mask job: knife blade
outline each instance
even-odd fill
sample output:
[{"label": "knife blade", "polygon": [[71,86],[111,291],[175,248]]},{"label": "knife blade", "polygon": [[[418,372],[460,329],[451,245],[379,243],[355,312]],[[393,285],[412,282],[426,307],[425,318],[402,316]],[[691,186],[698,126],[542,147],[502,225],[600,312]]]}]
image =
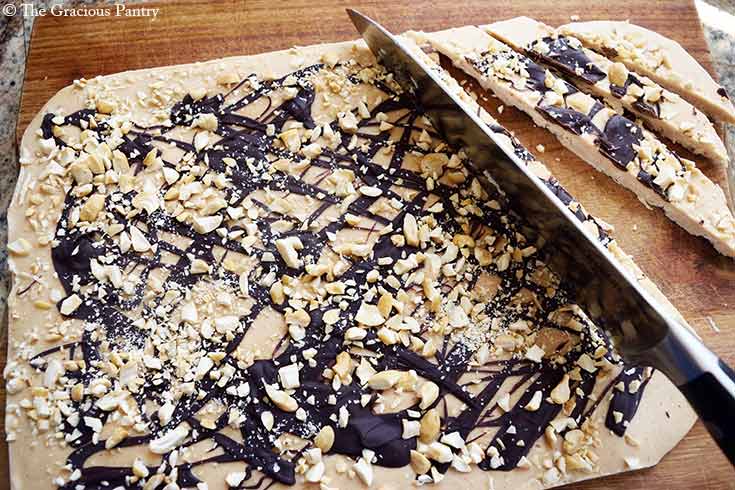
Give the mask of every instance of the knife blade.
[{"label": "knife blade", "polygon": [[449,90],[436,73],[411,51],[402,41],[373,20],[354,10],[347,9],[348,14],[377,60],[391,72],[403,90],[412,93],[434,127],[451,147],[465,149],[475,173],[489,175],[486,184],[491,195],[496,193],[493,184],[503,191],[512,209],[520,214],[543,239],[546,264],[562,278],[575,285],[572,292],[575,301],[586,307],[588,312],[599,312],[595,317],[614,337],[617,348],[627,361],[652,366],[660,370],[676,384],[698,413],[730,461],[735,465],[735,422],[730,415],[735,412],[735,373],[706,348],[690,329],[669,316],[622,266],[599,241],[586,233],[574,215],[524,164],[514,153],[505,151],[495,135],[480,118]]}]

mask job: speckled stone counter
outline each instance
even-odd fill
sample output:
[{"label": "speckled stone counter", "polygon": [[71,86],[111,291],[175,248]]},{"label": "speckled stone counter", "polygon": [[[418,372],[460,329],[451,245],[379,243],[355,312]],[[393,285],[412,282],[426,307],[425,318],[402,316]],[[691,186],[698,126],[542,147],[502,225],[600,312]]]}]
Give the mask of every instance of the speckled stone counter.
[{"label": "speckled stone counter", "polygon": [[[18,171],[15,129],[25,66],[33,20],[32,16],[24,16],[19,13],[13,16],[7,16],[4,11],[0,11],[0,100],[0,311],[4,311],[9,285],[6,261],[7,228],[6,211],[14,189]],[[730,94],[735,94],[735,0],[695,0],[704,28],[705,36],[708,42],[715,68],[722,84]],[[61,4],[68,6],[101,3],[97,0],[74,0],[70,1],[48,0],[0,0],[0,8],[10,4],[32,3],[38,7],[49,8],[54,5]],[[735,128],[729,128],[728,145],[731,150],[735,144]]]}]

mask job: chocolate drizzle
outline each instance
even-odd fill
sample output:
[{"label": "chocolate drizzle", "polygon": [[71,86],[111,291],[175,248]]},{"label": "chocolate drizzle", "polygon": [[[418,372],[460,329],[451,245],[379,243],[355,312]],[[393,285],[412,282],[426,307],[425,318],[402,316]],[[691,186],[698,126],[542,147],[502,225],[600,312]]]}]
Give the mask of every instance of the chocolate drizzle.
[{"label": "chocolate drizzle", "polygon": [[613,115],[606,124],[605,129],[605,138],[600,139],[600,151],[620,168],[625,169],[628,163],[634,159],[637,153],[634,147],[644,138],[639,128],[631,123],[627,118],[619,115]]},{"label": "chocolate drizzle", "polygon": [[[651,103],[645,100],[645,93],[636,98],[632,106],[641,113],[660,120],[661,108],[659,102]],[[629,73],[625,83],[623,86],[618,86],[610,82],[610,90],[613,95],[618,98],[623,98],[627,93],[630,86],[633,85],[639,86],[642,91],[644,88],[644,84],[633,74]]]},{"label": "chocolate drizzle", "polygon": [[[556,38],[546,37],[535,41],[524,51],[529,57],[539,62],[547,64],[555,68],[572,79],[581,80],[586,83],[592,85],[607,78],[607,74],[590,59],[585,50],[576,39],[565,36],[560,36]],[[645,100],[645,93],[636,98],[633,105],[637,110],[659,120],[661,111],[659,102],[651,103]],[[619,86],[612,83],[609,84],[610,92],[616,97],[620,99],[626,95],[629,86],[636,85],[643,90],[644,84],[634,75],[629,73],[624,86]]]},{"label": "chocolate drizzle", "polygon": [[599,134],[599,130],[594,125],[591,118],[588,115],[567,107],[562,107],[550,105],[538,105],[537,110],[547,119],[575,134],[579,135],[588,133]]},{"label": "chocolate drizzle", "polygon": [[[352,135],[342,134],[336,121],[329,127],[342,138],[339,144],[311,160],[310,167],[323,171],[320,179],[266,171],[274,158],[294,156],[274,141],[287,123],[299,122],[306,128],[317,127],[311,112],[316,92],[309,79],[325,68],[316,64],[275,81],[263,82],[240,99],[234,91],[196,100],[188,95],[171,109],[170,125],[134,129],[118,147],[138,173],[148,152],[167,143],[189,153],[210,172],[227,173],[232,185],[227,188],[227,202],[236,205],[264,190],[311,197],[322,204],[302,222],[273,210],[253,197],[253,201],[263,212],[256,224],[264,247],[245,248],[242,243],[214,232],[202,234],[160,210],[124,213],[135,192],[107,199],[104,208],[128,228],[136,226],[154,246],[152,253],[123,252],[114,238],[99,228],[71,226],[71,215],[81,199],[68,192],[51,257],[66,294],[88,289],[99,294],[84,294],[84,303],[69,316],[90,324],[79,341],[38,354],[37,359],[84,359],[87,369],[65,374],[73,381],[89,385],[99,374],[106,350],[127,351],[141,348],[152,333],[136,319],[164,321],[173,307],[162,298],[145,296],[146,285],[156,271],[166,272],[165,290],[184,291],[215,277],[236,291],[239,277],[225,268],[215,250],[257,258],[260,265],[251,272],[246,286],[254,303],[222,348],[226,354],[219,367],[232,366],[234,374],[223,384],[208,376],[196,381],[195,392],[178,400],[170,420],[164,423],[146,404],[160,405],[174,382],[170,377],[148,370],[135,397],[149,434],[126,437],[117,447],[141,447],[185,422],[191,429],[183,447],[206,441],[217,447],[195,462],[182,462],[164,455],[160,464],[149,471],[174,475],[179,487],[194,487],[199,480],[194,470],[208,464],[239,461],[247,464],[242,488],[268,488],[273,482],[294,485],[299,452],[274,453],[276,439],[287,432],[309,440],[326,424],[337,434],[331,452],[356,457],[371,449],[379,466],[400,467],[409,464],[410,451],[417,446],[416,436],[403,440],[401,421],[420,409],[418,405],[393,413],[375,413],[376,396],[356,379],[335,391],[322,374],[344,348],[343,338],[360,304],[359,294],[351,296],[337,323],[328,326],[323,318],[326,308],[311,309],[308,333],[301,341],[284,337],[271,358],[244,365],[232,355],[258,317],[268,308],[285,314],[287,306],[273,302],[264,277],[297,276],[304,268],[290,268],[275,250],[274,239],[296,235],[304,245],[301,256],[314,260],[330,242],[329,236],[346,227],[347,212],[399,230],[406,213],[422,214],[429,195],[437,195],[445,211],[434,215],[440,228],[461,234],[454,189],[437,179],[430,191],[424,178],[403,167],[406,154],[427,154],[410,136],[423,129],[417,122],[422,113],[410,95],[391,92],[384,83],[374,82],[385,94],[385,100],[370,112],[391,114],[393,126],[401,131],[387,166],[376,163],[376,154],[389,144],[388,133],[373,131],[380,123],[373,117],[362,120],[356,136],[365,144],[351,145]],[[480,466],[484,469],[513,470],[563,407],[545,401],[569,368],[546,359],[540,363],[510,358],[475,368],[470,362],[478,347],[460,338],[445,343],[432,362],[400,344],[386,346],[369,330],[362,347],[378,359],[375,369],[414,370],[419,376],[438,384],[441,394],[432,407],[445,407],[450,396],[466,404],[457,416],[444,416],[443,426],[468,438],[482,428],[497,429],[489,444],[499,450],[503,460],[498,466],[488,457]],[[486,313],[505,322],[545,317],[568,301],[565,286],[550,298],[545,288],[526,279],[544,265],[536,259],[513,261],[505,271],[490,269],[502,279],[498,294],[487,304]],[[84,489],[136,488],[130,468],[89,465],[90,458],[107,450],[88,425],[66,421],[62,428],[72,449],[67,462],[80,476],[62,486],[64,490]],[[339,169],[352,170],[363,184],[379,188],[383,197],[404,203],[395,217],[387,218],[371,211],[379,198],[361,194],[336,218],[320,229],[308,227],[340,200],[319,187],[325,176]],[[305,416],[283,411],[267,402],[264,384],[278,384],[278,369],[314,350],[316,364],[302,366],[301,385],[293,394]],[[380,258],[401,259],[403,250],[392,243],[390,233],[376,238],[370,258],[352,261],[340,278],[361,291],[369,271],[377,270],[386,278],[393,270]],[[467,218],[475,235],[488,226],[516,248],[525,245],[516,230],[524,225],[517,217],[478,200],[478,215]],[[197,151],[193,143],[174,138],[175,128],[189,126],[203,113],[217,117],[218,144]],[[99,282],[92,271],[92,260],[104,260],[137,277],[128,295]],[[203,424],[196,414],[211,401],[242,413],[235,436],[226,436],[222,430],[230,424],[228,409],[211,424]],[[513,393],[528,385],[513,408],[504,414],[489,404],[507,379],[516,379]],[[592,414],[585,409],[596,382],[595,375],[585,375],[571,387],[582,391],[573,414],[580,425]],[[636,413],[643,387],[635,393],[616,391],[611,404],[628,422]],[[92,118],[99,120],[93,129],[103,138],[111,130],[104,116],[85,110],[65,116],[63,125],[82,127]],[[581,131],[590,131],[589,118],[545,108],[549,116]],[[109,416],[87,396],[72,406],[81,416],[107,421]],[[618,125],[614,122],[600,139],[611,138],[609,157],[624,162],[624,140],[618,141]],[[479,394],[470,394],[462,377],[478,372],[486,383]],[[581,348],[565,354],[568,367],[591,348],[590,339],[581,333]],[[274,107],[271,96],[286,87],[297,89],[295,96]],[[518,155],[527,162],[534,158],[502,127],[492,127],[510,138]],[[566,205],[573,199],[553,178],[546,183]],[[213,266],[211,274],[188,273],[196,258]],[[537,390],[544,394],[540,409],[534,412],[523,409]],[[608,412],[606,425],[620,436],[626,430]],[[47,114],[41,127],[45,136],[53,137],[52,114]],[[257,103],[267,107],[258,117],[246,116],[244,110]],[[261,421],[264,410],[274,414],[275,426],[269,431]],[[518,300],[528,289],[539,298],[533,305]],[[413,192],[409,201],[392,189],[396,184]],[[293,223],[291,230],[279,232],[274,225],[280,220]],[[214,341],[202,339],[202,351],[215,350]],[[426,336],[432,320],[429,315],[419,335]],[[545,71],[537,73],[530,65],[535,87]],[[346,424],[337,424],[343,410],[350,414]],[[389,283],[381,284],[387,291],[398,291]],[[580,209],[576,215],[582,220],[590,218]],[[434,464],[443,472],[449,465]]]},{"label": "chocolate drizzle", "polygon": [[[529,57],[550,64],[562,72],[581,79],[592,85],[607,77],[605,72],[596,66],[584,51],[582,47],[574,47],[569,37],[560,36],[555,38],[545,37],[534,42],[526,51]],[[533,47],[542,43],[548,50],[539,51]]]}]

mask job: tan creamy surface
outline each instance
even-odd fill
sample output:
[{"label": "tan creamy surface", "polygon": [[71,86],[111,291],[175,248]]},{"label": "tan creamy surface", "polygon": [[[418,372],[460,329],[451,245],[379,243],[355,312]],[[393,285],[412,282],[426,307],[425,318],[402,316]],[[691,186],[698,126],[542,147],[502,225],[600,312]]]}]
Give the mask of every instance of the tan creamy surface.
[{"label": "tan creamy surface", "polygon": [[[45,112],[68,113],[83,107],[86,102],[86,91],[70,87],[59,92],[33,121],[23,137],[21,155],[25,162],[8,216],[11,243],[20,238],[26,238],[34,247],[28,256],[11,256],[10,266],[14,276],[13,290],[9,299],[10,314],[9,337],[9,370],[22,365],[22,359],[64,342],[50,335],[47,326],[61,324],[61,316],[53,305],[45,311],[33,305],[33,300],[45,300],[52,290],[61,290],[50,260],[50,246],[39,244],[39,236],[52,237],[64,197],[52,194],[45,205],[48,215],[45,228],[33,231],[25,217],[28,190],[45,170],[32,162],[34,154],[41,151],[36,133]],[[266,77],[278,77],[325,58],[343,60],[355,58],[369,60],[370,56],[361,43],[344,43],[335,45],[322,45],[284,52],[118,74],[90,81],[87,89],[97,89],[115,98],[131,97],[139,91],[150,93],[152,84],[163,82],[166,87],[178,87],[181,95],[200,86],[212,93],[223,90],[216,85],[219,75],[237,73],[241,77],[254,72]],[[658,372],[648,385],[640,408],[627,432],[641,444],[636,447],[602,429],[599,470],[591,474],[572,472],[555,485],[627,470],[633,460],[641,467],[654,464],[682,438],[694,422],[693,414],[681,396]],[[17,490],[40,490],[55,488],[51,480],[57,475],[68,451],[56,445],[48,445],[46,435],[35,435],[25,417],[17,417],[18,410],[12,408],[28,396],[27,389],[8,396],[8,431],[16,433],[16,440],[10,444],[11,486]],[[506,473],[481,471],[475,468],[470,474],[450,470],[437,487],[449,489],[458,485],[499,489],[548,487],[538,480],[539,469],[519,469]],[[248,335],[248,345],[253,347],[253,355],[269,351],[278,330],[286,328],[281,318],[262,316]],[[375,467],[374,488],[403,488],[411,485],[415,475],[410,468],[390,469]],[[208,483],[211,490],[227,488],[223,480],[228,471],[242,470],[242,463],[199,468],[195,473]],[[644,286],[678,315],[656,288],[615,245],[611,249],[639,279]],[[156,456],[115,450],[94,463],[132,461],[136,455],[154,463]],[[360,488],[364,486],[359,480],[331,473],[331,488]],[[540,461],[550,453],[542,437],[529,455],[530,461]],[[16,294],[30,282],[29,271],[45,287],[41,296],[36,287],[23,297]],[[136,121],[142,124],[155,122],[150,110],[137,107],[134,112]],[[328,456],[328,466],[335,466],[342,456]],[[79,330],[79,325],[71,324],[66,334]],[[597,412],[604,415],[607,404],[603,402]],[[666,420],[666,430],[661,430],[661,422]],[[625,456],[633,457],[626,466]]]}]

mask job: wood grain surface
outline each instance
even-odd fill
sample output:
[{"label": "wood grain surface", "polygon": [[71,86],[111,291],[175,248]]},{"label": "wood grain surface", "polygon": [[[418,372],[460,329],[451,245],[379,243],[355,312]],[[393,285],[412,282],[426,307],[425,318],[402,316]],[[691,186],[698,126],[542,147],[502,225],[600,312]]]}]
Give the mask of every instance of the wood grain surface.
[{"label": "wood grain surface", "polygon": [[[17,132],[19,137],[32,117],[55,92],[79,78],[164,65],[193,62],[234,55],[252,54],[303,45],[352,39],[357,36],[344,11],[346,4],[337,0],[261,0],[231,1],[213,2],[193,1],[145,5],[160,8],[157,18],[135,17],[37,18],[34,27]],[[665,218],[660,211],[648,209],[632,195],[567,151],[546,131],[533,126],[529,118],[512,108],[497,114],[498,100],[491,97],[483,105],[519,138],[540,160],[544,161],[566,188],[594,214],[614,225],[619,243],[663,291],[712,348],[728,362],[735,363],[735,317],[730,308],[735,304],[735,261],[719,256],[705,240],[692,237]],[[584,20],[605,19],[630,20],[677,40],[709,70],[712,65],[693,2],[639,0],[627,2],[535,0],[515,1],[413,0],[409,2],[352,1],[348,4],[375,18],[395,32],[411,29],[434,30],[470,24],[487,23],[525,14],[552,25],[566,24],[575,13]],[[732,469],[707,434],[700,422],[689,435],[655,468],[573,485],[577,490],[735,489]],[[698,159],[698,165],[713,179],[724,184],[722,170]],[[4,447],[0,465],[0,487],[7,487],[7,459]],[[710,325],[711,320],[719,327],[719,333]]]}]

